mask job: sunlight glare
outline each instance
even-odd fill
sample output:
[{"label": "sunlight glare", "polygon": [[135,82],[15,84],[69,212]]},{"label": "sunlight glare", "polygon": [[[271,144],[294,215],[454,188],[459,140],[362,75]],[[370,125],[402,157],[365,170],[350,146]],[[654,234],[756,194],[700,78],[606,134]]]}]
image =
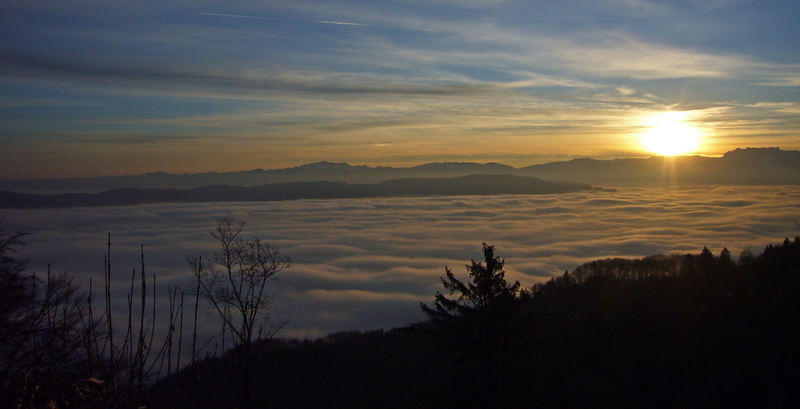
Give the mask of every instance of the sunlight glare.
[{"label": "sunlight glare", "polygon": [[647,129],[641,137],[641,142],[644,149],[658,155],[669,156],[691,153],[695,152],[698,148],[700,140],[700,130],[688,122],[688,113],[684,112],[670,111],[651,116],[644,122]]}]

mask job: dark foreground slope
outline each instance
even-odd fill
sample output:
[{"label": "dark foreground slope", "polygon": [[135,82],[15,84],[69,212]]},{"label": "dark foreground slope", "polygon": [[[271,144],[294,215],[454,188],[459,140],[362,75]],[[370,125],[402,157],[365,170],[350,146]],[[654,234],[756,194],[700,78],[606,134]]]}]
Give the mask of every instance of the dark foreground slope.
[{"label": "dark foreground slope", "polygon": [[[476,308],[472,313],[445,323],[428,322],[389,331],[340,333],[315,341],[272,341],[261,344],[255,359],[255,407],[284,408],[527,408],[590,408],[607,407],[706,408],[799,407],[800,347],[800,237],[777,246],[769,246],[758,257],[745,253],[734,263],[726,252],[716,257],[706,250],[696,255],[654,256],[639,260],[611,259],[589,263],[518,296],[508,309]],[[240,389],[236,382],[235,352],[218,359],[209,359],[153,386],[152,391],[159,407],[231,407]]]},{"label": "dark foreground slope", "polygon": [[235,186],[207,186],[191,189],[119,189],[92,194],[88,193],[70,193],[50,195],[19,193],[0,191],[0,208],[49,208],[128,205],[152,203],[255,201],[268,201],[302,199],[362,198],[373,197],[404,196],[522,194],[562,193],[590,189],[592,187],[583,183],[550,182],[538,178],[508,175],[470,175],[452,178],[418,179],[399,179],[376,184],[352,184],[341,182],[304,182],[271,184],[251,187]]}]

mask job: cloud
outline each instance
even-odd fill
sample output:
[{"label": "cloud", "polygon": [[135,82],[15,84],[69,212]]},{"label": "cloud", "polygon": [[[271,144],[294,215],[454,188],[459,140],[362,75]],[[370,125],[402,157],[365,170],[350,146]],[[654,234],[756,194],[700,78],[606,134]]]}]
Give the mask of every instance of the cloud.
[{"label": "cloud", "polygon": [[800,87],[800,75],[793,73],[782,75],[777,75],[756,83],[760,85],[772,87]]},{"label": "cloud", "polygon": [[[428,66],[436,64],[509,70],[531,69],[562,73],[577,81],[587,78],[609,78],[650,80],[661,79],[738,77],[745,70],[752,75],[757,75],[769,65],[748,56],[715,51],[705,51],[691,47],[673,45],[668,42],[658,42],[625,31],[605,29],[579,30],[561,33],[515,24],[500,24],[488,19],[433,19],[429,16],[401,15],[388,16],[363,10],[359,17],[383,25],[428,33],[429,41],[421,44],[410,44],[385,37],[358,38],[357,42],[369,45],[370,55],[379,54],[384,57],[365,59],[368,64],[391,64],[395,66],[405,66],[411,61]],[[654,2],[623,2],[644,5]],[[777,64],[787,69],[791,66]]]},{"label": "cloud", "polygon": [[272,20],[269,18],[258,16],[249,15],[233,14],[226,13],[206,12],[201,12],[196,13],[199,15],[222,17],[239,18],[247,19],[268,20]]},{"label": "cloud", "polygon": [[98,61],[76,60],[31,54],[11,49],[0,49],[0,72],[10,77],[58,80],[86,81],[116,87],[135,87],[142,84],[155,88],[164,87],[184,93],[188,90],[219,90],[229,95],[238,93],[249,94],[260,91],[279,91],[324,94],[346,94],[425,95],[462,95],[490,91],[493,87],[489,84],[463,84],[390,82],[375,77],[333,73],[321,73],[309,76],[298,75],[296,71],[277,73],[260,71],[246,73],[206,71],[188,68],[170,69],[140,64],[134,61],[124,64],[120,61],[110,64]]},{"label": "cloud", "polygon": [[796,205],[800,200],[800,190],[795,186],[773,187],[744,186],[661,189],[622,189],[616,192],[588,192],[560,195],[471,197],[391,198],[355,200],[304,200],[288,202],[160,205],[83,209],[5,210],[3,216],[6,229],[32,232],[24,251],[39,272],[49,261],[56,270],[67,270],[84,281],[90,276],[100,279],[106,233],[111,231],[116,293],[124,294],[131,268],[138,267],[138,245],[144,242],[147,271],[158,273],[160,292],[168,286],[192,287],[192,279],[182,256],[216,249],[208,234],[215,216],[230,215],[247,221],[246,236],[261,236],[293,259],[292,266],[272,282],[270,294],[275,300],[273,318],[292,318],[285,336],[320,336],[336,330],[388,328],[422,319],[417,302],[430,302],[447,264],[460,278],[466,278],[465,263],[480,256],[480,242],[495,244],[499,255],[506,258],[507,277],[529,286],[590,260],[611,257],[639,257],[657,253],[696,252],[706,245],[716,253],[726,246],[735,254],[746,247],[758,251],[766,244],[796,233],[794,221],[800,218]]},{"label": "cloud", "polygon": [[[200,15],[219,17],[239,18],[244,19],[250,19],[272,21],[285,21],[306,22],[310,22],[310,20],[306,21],[304,20],[280,18],[274,18],[252,15],[235,14],[211,12],[201,12],[196,13]],[[328,20],[316,20],[315,23],[322,24],[353,26],[365,26],[365,24],[344,21]]]},{"label": "cloud", "polygon": [[663,4],[654,1],[646,0],[616,0],[611,3],[612,6],[616,6],[623,11],[631,13],[635,15],[642,15],[646,16],[655,15],[663,15],[668,13],[672,10]]},{"label": "cloud", "polygon": [[753,0],[691,0],[692,4],[699,8],[707,10],[719,10],[729,8],[738,5],[742,4],[751,3]]},{"label": "cloud", "polygon": [[365,26],[365,24],[349,22],[341,21],[322,20],[318,20],[317,23],[324,24],[338,25],[353,26]]}]

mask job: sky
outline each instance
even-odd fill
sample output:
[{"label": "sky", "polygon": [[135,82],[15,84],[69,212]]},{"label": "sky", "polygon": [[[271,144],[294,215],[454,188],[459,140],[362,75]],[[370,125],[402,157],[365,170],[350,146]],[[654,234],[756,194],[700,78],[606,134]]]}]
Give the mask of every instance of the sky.
[{"label": "sky", "polygon": [[[405,166],[433,161],[495,161],[518,166],[588,156],[598,158],[650,156],[645,134],[663,140],[688,129],[698,139],[687,153],[718,155],[737,147],[775,146],[800,150],[800,1],[702,0],[663,1],[643,0],[506,1],[502,0],[316,1],[71,1],[3,0],[0,9],[0,178],[91,176],[167,171],[176,173],[280,168],[324,160],[357,164]],[[655,133],[651,130],[666,114],[681,120]]]}]

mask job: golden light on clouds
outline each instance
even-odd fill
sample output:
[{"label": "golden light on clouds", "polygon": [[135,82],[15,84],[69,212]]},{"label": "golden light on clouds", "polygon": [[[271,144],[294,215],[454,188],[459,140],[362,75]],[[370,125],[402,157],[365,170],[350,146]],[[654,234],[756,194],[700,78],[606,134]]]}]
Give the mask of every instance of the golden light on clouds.
[{"label": "golden light on clouds", "polygon": [[650,116],[644,120],[645,129],[641,136],[641,144],[644,149],[657,155],[670,156],[695,153],[699,150],[703,131],[690,122],[690,112],[669,111]]}]

